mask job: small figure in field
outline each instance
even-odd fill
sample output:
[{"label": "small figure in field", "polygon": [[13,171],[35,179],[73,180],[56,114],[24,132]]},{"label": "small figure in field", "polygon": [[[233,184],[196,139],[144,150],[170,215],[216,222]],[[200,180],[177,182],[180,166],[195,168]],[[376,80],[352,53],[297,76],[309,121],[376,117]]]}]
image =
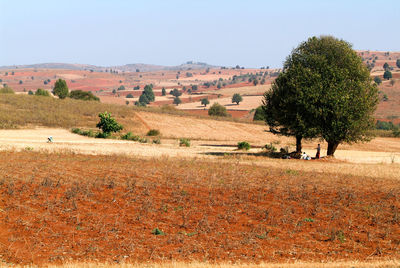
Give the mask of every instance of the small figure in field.
[{"label": "small figure in field", "polygon": [[317,149],[316,157],[314,158],[319,159],[320,159],[320,155],[321,147],[319,143],[316,149]]},{"label": "small figure in field", "polygon": [[52,143],[53,141],[53,137],[51,136],[49,137],[48,137],[47,141],[48,143]]},{"label": "small figure in field", "polygon": [[302,154],[300,159],[305,160],[311,160],[311,158],[312,157],[308,156],[304,151],[303,154]]}]

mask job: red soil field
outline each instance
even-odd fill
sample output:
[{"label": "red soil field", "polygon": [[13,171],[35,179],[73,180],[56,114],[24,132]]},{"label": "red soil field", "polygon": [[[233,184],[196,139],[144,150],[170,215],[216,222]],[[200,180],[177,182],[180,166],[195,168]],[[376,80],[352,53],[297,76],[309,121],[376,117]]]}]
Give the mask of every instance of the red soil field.
[{"label": "red soil field", "polygon": [[[400,257],[400,187],[397,180],[381,179],[268,168],[215,161],[154,159],[144,160],[119,156],[92,156],[60,153],[52,154],[29,152],[0,152],[0,257],[8,263],[40,265],[70,261],[121,262],[203,261],[218,262],[255,262],[320,261],[395,259]],[[152,233],[157,227],[165,234],[157,235]]]}]

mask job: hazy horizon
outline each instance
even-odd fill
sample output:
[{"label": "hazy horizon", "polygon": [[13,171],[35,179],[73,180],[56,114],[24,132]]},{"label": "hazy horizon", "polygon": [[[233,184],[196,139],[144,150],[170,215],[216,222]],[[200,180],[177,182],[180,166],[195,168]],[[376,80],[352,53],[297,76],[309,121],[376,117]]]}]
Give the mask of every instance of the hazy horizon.
[{"label": "hazy horizon", "polygon": [[75,0],[67,1],[54,1],[44,0],[34,1],[20,0],[12,1],[0,0],[0,8],[3,12],[0,21],[0,48],[2,52],[0,59],[0,66],[26,65],[41,63],[58,63],[87,64],[101,66],[113,66],[137,63],[174,66],[191,60],[221,66],[231,66],[240,65],[248,68],[266,66],[280,68],[286,57],[299,43],[314,35],[332,35],[352,43],[355,50],[399,51],[400,38],[394,31],[400,9],[400,2],[392,0],[383,2],[377,1],[345,1],[325,2],[313,0],[305,1],[270,1],[252,0],[246,1],[208,0],[191,2],[179,0],[168,1],[152,0],[146,2],[117,0],[118,1],[92,0],[81,2]]}]

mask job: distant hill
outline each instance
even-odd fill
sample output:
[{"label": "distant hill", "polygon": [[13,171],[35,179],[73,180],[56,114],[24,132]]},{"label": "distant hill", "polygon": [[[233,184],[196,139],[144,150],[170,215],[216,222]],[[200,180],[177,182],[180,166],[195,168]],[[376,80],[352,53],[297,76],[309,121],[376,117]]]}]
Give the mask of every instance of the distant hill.
[{"label": "distant hill", "polygon": [[129,72],[135,72],[138,70],[141,72],[146,72],[168,70],[194,70],[212,68],[219,68],[219,66],[214,66],[206,63],[189,61],[183,64],[175,66],[168,66],[148,64],[139,63],[133,64],[129,64],[118,66],[98,66],[86,64],[79,64],[57,63],[45,63],[26,65],[18,65],[4,66],[0,66],[0,69],[55,69],[78,70],[83,70],[104,71],[107,69]]}]

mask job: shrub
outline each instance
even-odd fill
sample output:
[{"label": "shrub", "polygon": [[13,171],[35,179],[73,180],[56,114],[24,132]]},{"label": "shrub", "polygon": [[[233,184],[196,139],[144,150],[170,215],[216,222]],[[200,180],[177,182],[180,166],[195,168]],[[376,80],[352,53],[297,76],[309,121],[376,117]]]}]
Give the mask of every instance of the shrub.
[{"label": "shrub", "polygon": [[[125,90],[125,89],[124,85],[122,85],[116,90],[122,91],[120,90]],[[122,82],[121,80],[120,83]]]},{"label": "shrub", "polygon": [[141,138],[139,136],[135,135],[132,134],[132,132],[128,132],[128,133],[122,136],[121,135],[121,139],[126,140],[139,141]]},{"label": "shrub", "polygon": [[374,82],[378,85],[380,85],[382,83],[382,79],[381,81],[380,77],[376,76],[374,79]]},{"label": "shrub", "polygon": [[161,144],[161,141],[158,137],[157,139],[153,139],[152,142],[154,144]]},{"label": "shrub", "polygon": [[190,140],[185,138],[181,138],[179,141],[179,145],[181,146],[190,147]]},{"label": "shrub", "polygon": [[128,94],[127,94],[126,98],[134,98],[134,96],[130,93]]},{"label": "shrub", "polygon": [[15,93],[11,87],[5,86],[2,88],[0,88],[0,94],[13,94]]},{"label": "shrub", "polygon": [[40,88],[38,88],[35,93],[36,96],[50,96],[49,92],[46,90],[44,90]]},{"label": "shrub", "polygon": [[100,99],[91,92],[89,90],[88,92],[80,90],[75,90],[70,92],[69,97],[73,99],[78,99],[88,101],[94,100],[95,101],[100,101]]},{"label": "shrub", "polygon": [[249,150],[251,147],[249,143],[245,141],[241,141],[243,142],[238,142],[237,146],[239,150]]},{"label": "shrub", "polygon": [[72,133],[79,134],[81,133],[81,130],[78,128],[74,128],[70,131],[72,131]]},{"label": "shrub", "polygon": [[31,90],[29,90],[28,93],[28,95],[34,95],[33,91]]},{"label": "shrub", "polygon": [[227,111],[225,107],[217,103],[214,103],[210,108],[208,111],[208,115],[211,116],[218,116],[227,117],[228,115]]},{"label": "shrub", "polygon": [[160,131],[156,129],[151,129],[147,132],[147,136],[156,136],[160,135]]},{"label": "shrub", "polygon": [[99,132],[94,136],[97,138],[101,138],[105,139],[109,137],[110,135],[110,133]]},{"label": "shrub", "polygon": [[162,96],[166,96],[166,90],[163,86],[162,91]]}]

